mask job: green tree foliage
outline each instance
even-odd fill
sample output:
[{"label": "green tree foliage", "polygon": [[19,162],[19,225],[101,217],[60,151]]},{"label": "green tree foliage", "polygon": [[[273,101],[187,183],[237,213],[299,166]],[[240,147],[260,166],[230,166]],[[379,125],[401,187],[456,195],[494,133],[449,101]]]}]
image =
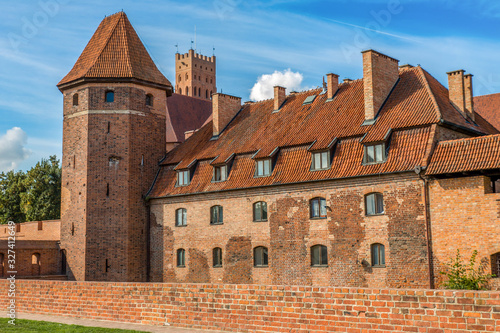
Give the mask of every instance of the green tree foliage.
[{"label": "green tree foliage", "polygon": [[474,250],[468,264],[462,262],[462,259],[458,249],[455,259],[451,259],[447,266],[446,271],[439,273],[447,276],[449,279],[442,284],[447,289],[470,290],[484,290],[488,289],[488,283],[490,278],[494,277],[494,275],[485,274],[486,261],[483,261],[476,267],[477,250]]},{"label": "green tree foliage", "polygon": [[11,171],[0,174],[0,223],[5,223],[10,220],[17,222],[56,219],[60,219],[61,185],[61,169],[56,156],[50,156],[50,159],[43,159],[27,172],[25,173],[21,171],[15,172]]}]

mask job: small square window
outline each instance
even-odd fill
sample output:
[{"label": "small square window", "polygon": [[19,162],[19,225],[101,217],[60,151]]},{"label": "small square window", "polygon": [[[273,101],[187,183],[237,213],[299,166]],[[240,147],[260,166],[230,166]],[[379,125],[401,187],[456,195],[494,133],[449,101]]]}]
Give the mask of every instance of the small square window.
[{"label": "small square window", "polygon": [[324,152],[320,152],[312,153],[312,161],[311,170],[313,171],[320,170],[324,170],[330,168],[330,152],[328,151],[322,151]]},{"label": "small square window", "polygon": [[177,172],[177,186],[186,186],[190,184],[190,171],[188,170],[182,170]]},{"label": "small square window", "polygon": [[310,201],[310,218],[316,219],[319,218],[323,219],[327,217],[326,200],[325,198],[315,198]]},{"label": "small square window", "polygon": [[372,164],[381,163],[385,162],[386,158],[385,151],[385,144],[376,144],[378,145],[373,145],[365,146],[364,153],[363,163],[366,164]]},{"label": "small square window", "polygon": [[213,178],[215,182],[218,182],[227,180],[227,166],[225,165],[221,166],[215,166],[214,169],[214,178]]},{"label": "small square window", "polygon": [[107,91],[105,94],[105,100],[107,103],[111,103],[114,102],[114,92],[112,91]]},{"label": "small square window", "polygon": [[271,159],[265,159],[261,160],[257,160],[256,163],[256,167],[255,176],[258,177],[265,177],[270,175],[271,173]]}]

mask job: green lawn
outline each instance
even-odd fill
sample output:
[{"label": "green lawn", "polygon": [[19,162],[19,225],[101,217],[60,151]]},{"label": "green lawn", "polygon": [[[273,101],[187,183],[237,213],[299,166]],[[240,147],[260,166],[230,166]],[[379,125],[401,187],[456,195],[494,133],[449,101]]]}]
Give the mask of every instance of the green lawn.
[{"label": "green lawn", "polygon": [[89,327],[74,325],[69,325],[49,322],[15,319],[15,326],[8,323],[9,319],[7,318],[0,318],[0,332],[19,332],[28,333],[32,332],[36,333],[40,332],[63,333],[71,333],[75,332],[80,333],[104,333],[108,332],[123,333],[137,333],[142,331],[103,328]]}]

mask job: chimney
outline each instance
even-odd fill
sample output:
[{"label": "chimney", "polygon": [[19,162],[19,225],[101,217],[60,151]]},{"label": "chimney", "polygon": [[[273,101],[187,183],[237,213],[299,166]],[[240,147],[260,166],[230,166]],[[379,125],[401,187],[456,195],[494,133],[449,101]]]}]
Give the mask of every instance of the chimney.
[{"label": "chimney", "polygon": [[464,81],[465,109],[470,118],[474,121],[475,121],[475,116],[473,98],[472,74],[468,74],[464,76]]},{"label": "chimney", "polygon": [[284,87],[278,86],[274,86],[274,111],[278,111],[285,100],[286,98],[286,90]]},{"label": "chimney", "polygon": [[466,116],[465,100],[464,87],[464,70],[455,70],[457,71],[448,72],[449,94],[449,98],[451,102],[455,105],[464,116]]},{"label": "chimney", "polygon": [[338,81],[339,75],[331,73],[328,73],[327,76],[327,100],[331,100],[337,91],[338,89]]},{"label": "chimney", "polygon": [[241,98],[233,96],[220,93],[214,93],[212,96],[212,102],[213,124],[213,136],[217,138],[224,129],[230,122],[238,112],[241,108]]},{"label": "chimney", "polygon": [[365,114],[365,120],[366,124],[371,124],[377,114],[399,78],[399,60],[392,58],[373,50],[362,51],[363,57],[363,68],[364,90]]}]

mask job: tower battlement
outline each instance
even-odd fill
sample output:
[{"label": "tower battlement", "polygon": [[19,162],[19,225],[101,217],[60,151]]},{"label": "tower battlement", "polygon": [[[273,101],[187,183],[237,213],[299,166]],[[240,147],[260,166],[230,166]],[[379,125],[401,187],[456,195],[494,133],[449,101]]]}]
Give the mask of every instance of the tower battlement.
[{"label": "tower battlement", "polygon": [[207,100],[211,99],[212,94],[217,92],[216,83],[216,56],[207,56],[194,52],[196,51],[192,49],[183,54],[177,53],[175,55],[175,67],[176,71],[175,82],[175,92],[179,94]]}]

